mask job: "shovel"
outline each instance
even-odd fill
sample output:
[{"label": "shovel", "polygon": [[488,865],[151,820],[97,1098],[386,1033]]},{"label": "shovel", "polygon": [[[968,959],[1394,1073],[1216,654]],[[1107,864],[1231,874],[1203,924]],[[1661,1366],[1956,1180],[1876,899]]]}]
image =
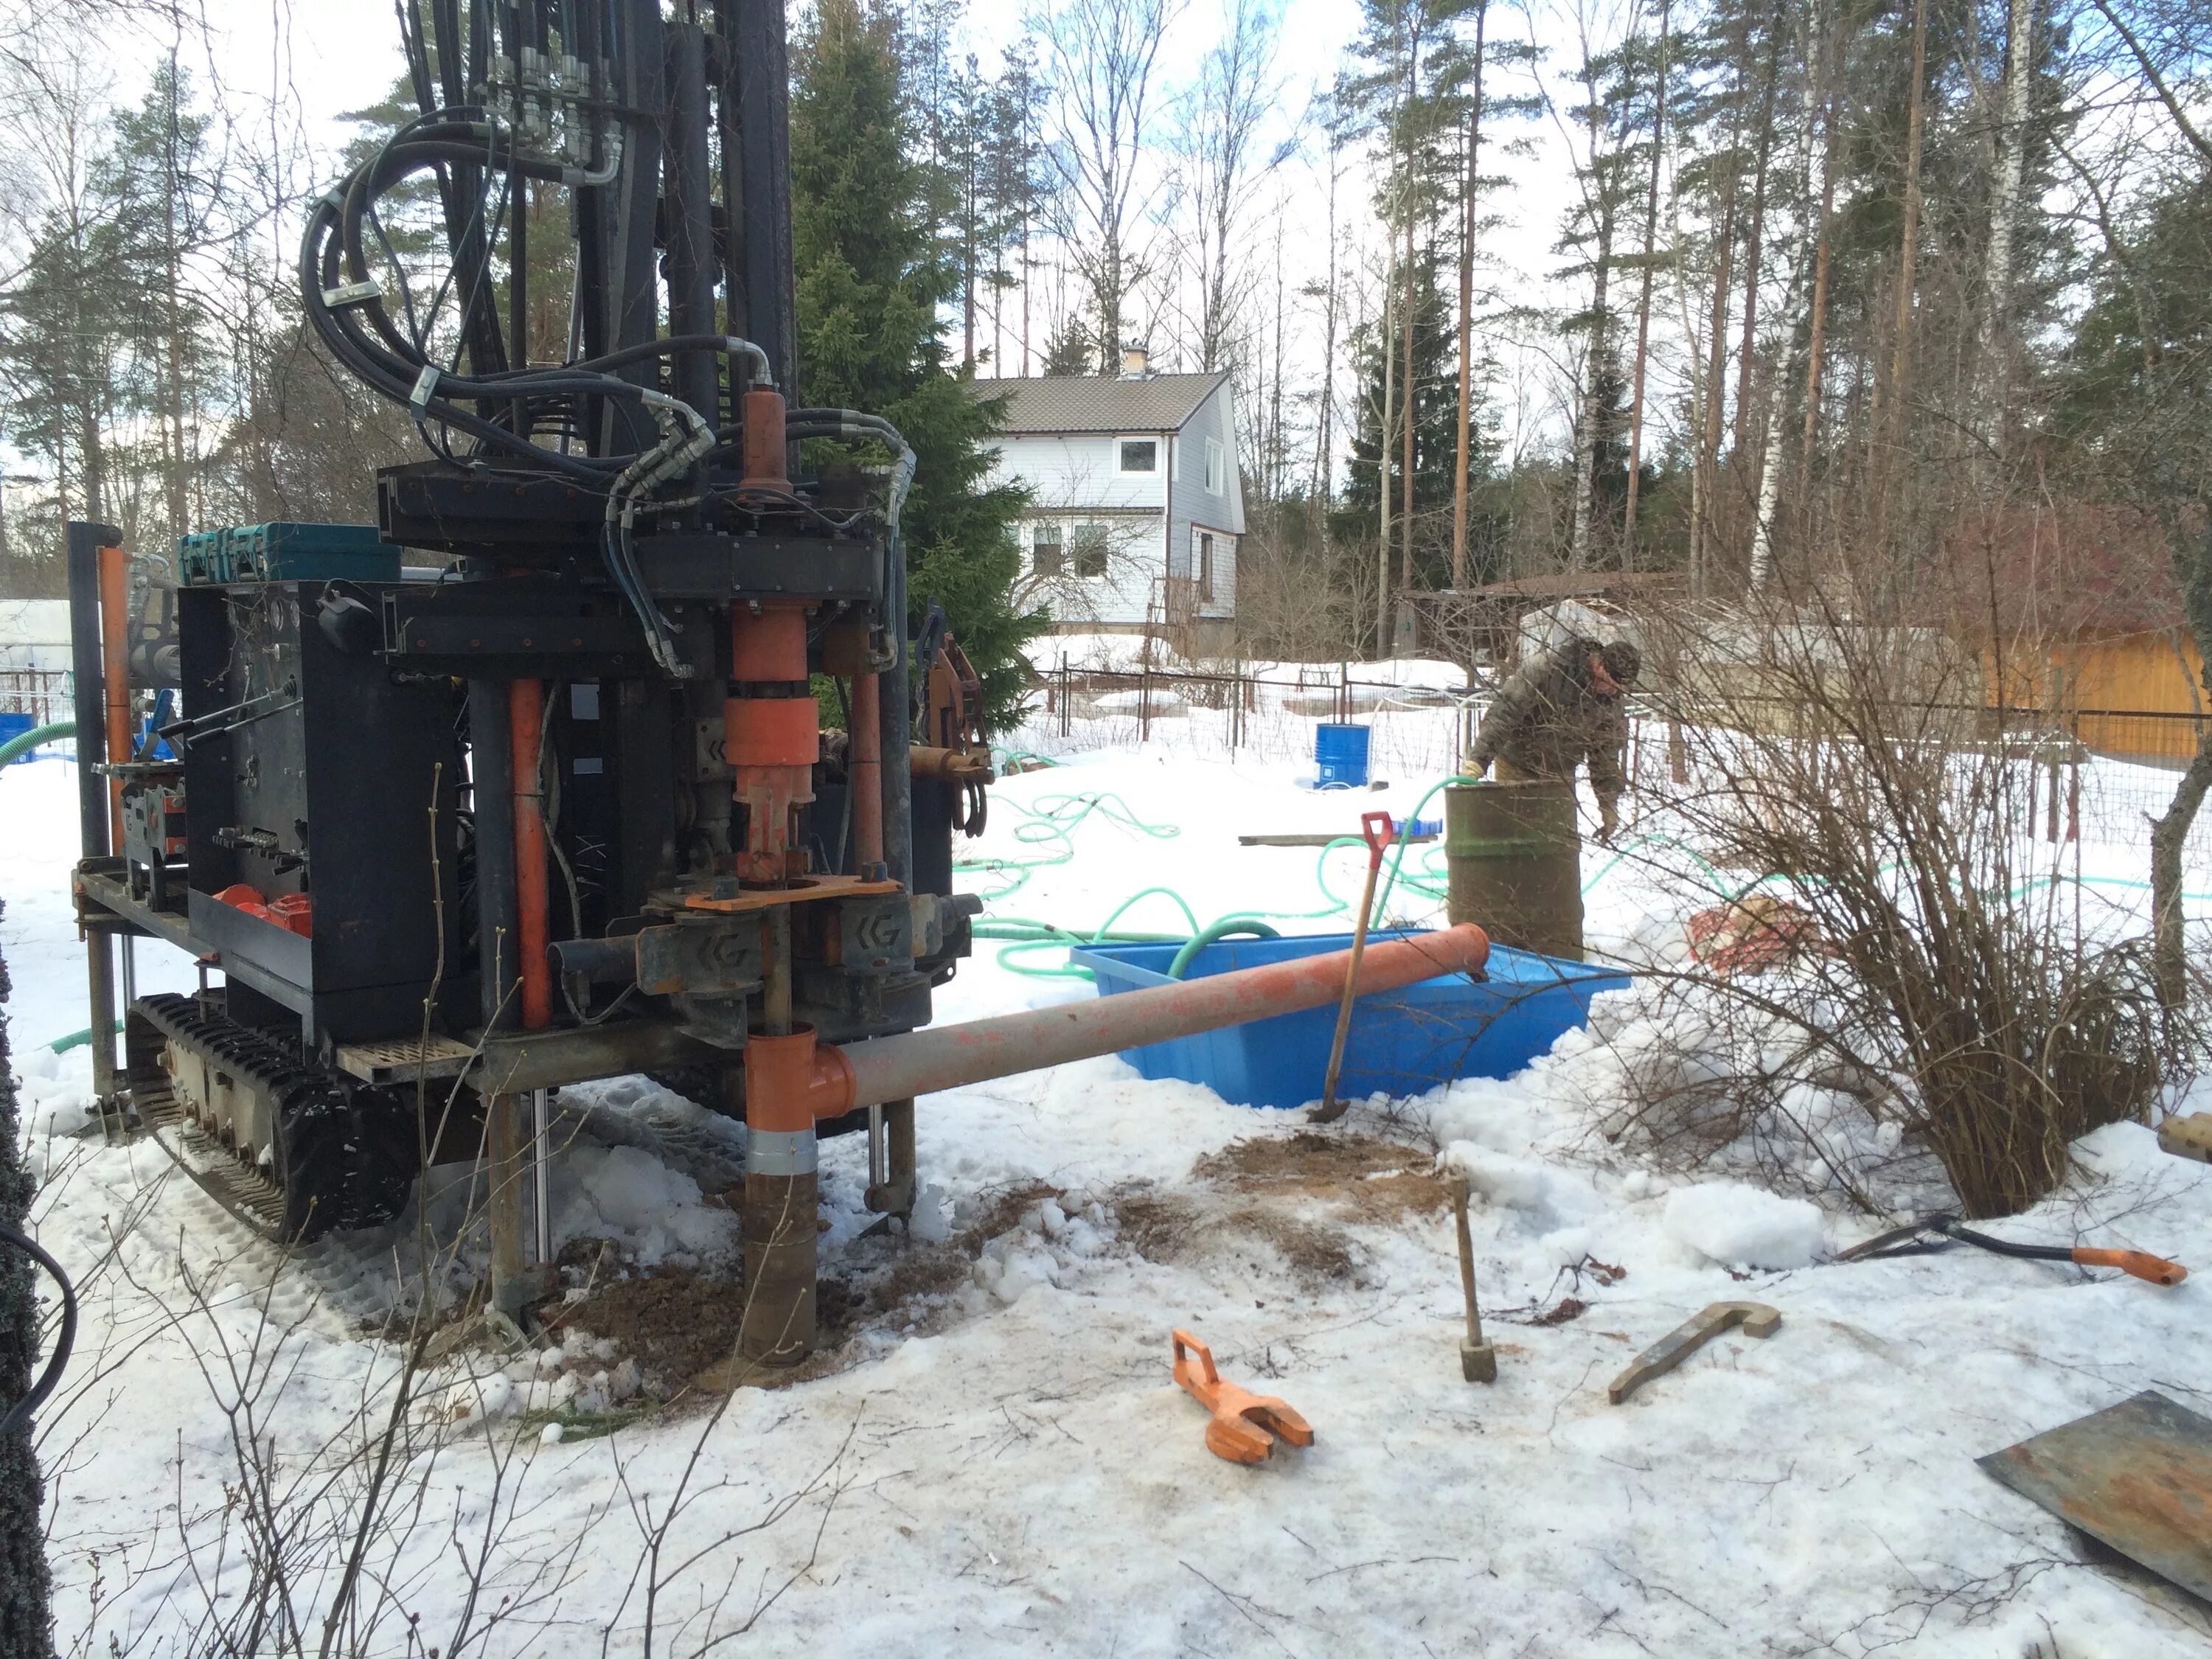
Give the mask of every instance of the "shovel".
[{"label": "shovel", "polygon": [[1334,1034],[1322,1100],[1310,1121],[1319,1123],[1332,1122],[1343,1116],[1347,1106],[1337,1098],[1337,1091],[1379,868],[1387,848],[1395,832],[1392,820],[1387,811],[1363,814],[1360,831],[1370,853],[1343,994]]}]

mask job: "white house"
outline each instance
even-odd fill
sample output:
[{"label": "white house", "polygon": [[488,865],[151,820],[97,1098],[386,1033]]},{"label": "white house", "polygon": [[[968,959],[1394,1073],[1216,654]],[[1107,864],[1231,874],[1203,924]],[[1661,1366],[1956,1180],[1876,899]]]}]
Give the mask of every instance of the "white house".
[{"label": "white house", "polygon": [[1145,353],[1132,349],[1122,376],[985,380],[974,383],[978,396],[1006,398],[1008,414],[994,477],[1028,484],[1033,501],[1019,528],[1025,556],[1015,597],[1023,603],[1042,603],[1062,630],[1135,631],[1157,627],[1194,629],[1201,635],[1226,634],[1236,613],[1237,548],[1245,527],[1231,392],[1228,374],[1152,374],[1145,368]]}]

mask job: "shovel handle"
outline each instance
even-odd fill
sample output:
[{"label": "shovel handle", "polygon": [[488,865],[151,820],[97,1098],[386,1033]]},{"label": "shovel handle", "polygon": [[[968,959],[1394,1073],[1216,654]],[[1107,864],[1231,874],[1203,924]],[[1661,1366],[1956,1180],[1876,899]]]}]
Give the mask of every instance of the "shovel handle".
[{"label": "shovel handle", "polygon": [[2187,1269],[2178,1263],[2141,1251],[2077,1247],[2071,1251],[2071,1260],[2080,1266],[2115,1267],[2132,1276],[2165,1286],[2177,1285],[2187,1277]]},{"label": "shovel handle", "polygon": [[1378,867],[1390,842],[1395,837],[1396,830],[1390,815],[1386,810],[1363,814],[1360,821],[1362,836],[1370,853],[1370,867]]}]

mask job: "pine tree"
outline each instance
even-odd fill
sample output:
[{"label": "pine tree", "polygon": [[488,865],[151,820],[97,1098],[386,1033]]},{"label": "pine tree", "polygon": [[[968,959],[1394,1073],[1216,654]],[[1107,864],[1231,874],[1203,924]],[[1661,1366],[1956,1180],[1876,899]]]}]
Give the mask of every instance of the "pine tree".
[{"label": "pine tree", "polygon": [[974,397],[965,377],[952,374],[938,309],[959,292],[959,271],[936,238],[929,163],[914,154],[914,126],[903,92],[896,20],[850,0],[823,0],[794,45],[791,141],[799,348],[806,402],[878,412],[900,428],[917,453],[917,471],[903,520],[911,566],[909,589],[915,616],[937,601],[981,677],[992,719],[1006,720],[1026,684],[1018,647],[1046,627],[1042,612],[1015,612],[1009,597],[1020,560],[1012,526],[1028,497],[1022,487],[986,483],[1003,407]]}]

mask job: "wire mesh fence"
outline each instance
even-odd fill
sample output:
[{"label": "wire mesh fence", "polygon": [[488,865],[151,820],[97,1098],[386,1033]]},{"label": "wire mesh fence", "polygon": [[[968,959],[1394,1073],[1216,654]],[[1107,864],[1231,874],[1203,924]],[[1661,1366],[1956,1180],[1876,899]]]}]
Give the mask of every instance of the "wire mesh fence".
[{"label": "wire mesh fence", "polygon": [[[1431,678],[1384,678],[1396,665],[1274,665],[1251,672],[1054,669],[1040,676],[1020,725],[1003,746],[1056,757],[1162,743],[1193,757],[1314,767],[1317,726],[1354,723],[1368,728],[1370,777],[1396,782],[1433,781],[1456,770],[1492,694],[1489,684],[1437,684],[1431,663],[1413,671]],[[2046,839],[2148,848],[2150,820],[2164,811],[2211,715],[2111,708],[2001,709],[1965,705],[1913,706],[1897,728],[1937,732],[1962,751],[2001,750],[2035,793],[2038,821]],[[1637,790],[1662,797],[1680,780],[1682,749],[1674,733],[1716,725],[1784,729],[1797,714],[1784,700],[1732,697],[1725,709],[1681,710],[1686,726],[1652,698],[1632,699],[1627,774]],[[2212,864],[2212,814],[2194,827],[2187,851],[2191,863]]]},{"label": "wire mesh fence", "polygon": [[70,718],[73,708],[67,671],[27,669],[0,669],[0,714],[30,717],[33,727]]}]

